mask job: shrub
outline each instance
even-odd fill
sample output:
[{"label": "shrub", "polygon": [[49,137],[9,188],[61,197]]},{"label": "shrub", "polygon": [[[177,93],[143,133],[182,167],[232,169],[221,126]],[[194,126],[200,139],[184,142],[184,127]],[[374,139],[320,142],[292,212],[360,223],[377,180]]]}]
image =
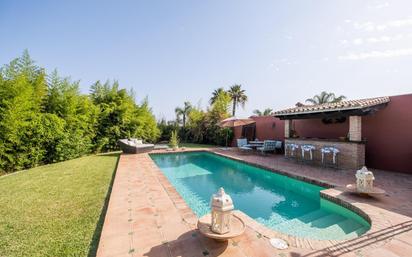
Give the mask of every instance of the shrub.
[{"label": "shrub", "polygon": [[169,146],[174,149],[178,148],[179,140],[177,133],[177,131],[172,131],[169,143]]}]

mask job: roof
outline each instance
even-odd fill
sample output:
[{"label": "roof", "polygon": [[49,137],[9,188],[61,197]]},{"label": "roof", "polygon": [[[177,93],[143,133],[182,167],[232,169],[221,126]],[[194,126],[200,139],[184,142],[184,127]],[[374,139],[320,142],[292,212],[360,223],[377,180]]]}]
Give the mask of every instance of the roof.
[{"label": "roof", "polygon": [[337,113],[340,115],[348,114],[365,115],[369,113],[374,107],[379,107],[385,105],[391,100],[388,96],[382,97],[371,98],[356,100],[350,100],[332,103],[328,103],[315,105],[305,105],[286,109],[274,112],[273,115],[282,118],[286,118],[285,116],[305,116],[316,114],[320,114]]}]

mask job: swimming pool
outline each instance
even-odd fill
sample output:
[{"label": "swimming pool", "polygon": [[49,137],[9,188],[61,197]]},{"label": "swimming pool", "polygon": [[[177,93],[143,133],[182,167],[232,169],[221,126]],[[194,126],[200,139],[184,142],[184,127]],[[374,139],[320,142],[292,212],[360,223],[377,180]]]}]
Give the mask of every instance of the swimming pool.
[{"label": "swimming pool", "polygon": [[262,224],[272,229],[286,234],[304,238],[323,240],[330,239],[338,240],[354,238],[366,232],[370,228],[370,224],[357,214],[341,206],[320,197],[320,191],[325,188],[292,178],[208,152],[185,152],[187,153],[151,154],[150,156],[196,215],[200,217],[210,212],[209,203],[211,195],[221,187],[232,197],[235,207]]}]

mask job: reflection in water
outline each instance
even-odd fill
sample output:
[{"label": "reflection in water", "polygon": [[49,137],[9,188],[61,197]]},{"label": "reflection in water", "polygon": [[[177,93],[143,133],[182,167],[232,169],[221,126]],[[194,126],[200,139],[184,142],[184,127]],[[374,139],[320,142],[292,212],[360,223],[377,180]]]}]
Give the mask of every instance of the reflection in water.
[{"label": "reflection in water", "polygon": [[266,220],[273,216],[274,211],[283,220],[290,219],[319,208],[319,191],[323,188],[260,169],[256,167],[208,153],[200,153],[171,154],[161,155],[151,155],[156,163],[176,188],[179,193],[183,196],[193,198],[203,203],[202,208],[196,208],[194,201],[189,199],[185,199],[198,216],[206,214],[209,210],[208,206],[209,200],[212,194],[217,191],[219,187],[224,187],[226,192],[230,194],[235,204],[235,208],[240,210],[246,213],[253,218],[258,218]]}]

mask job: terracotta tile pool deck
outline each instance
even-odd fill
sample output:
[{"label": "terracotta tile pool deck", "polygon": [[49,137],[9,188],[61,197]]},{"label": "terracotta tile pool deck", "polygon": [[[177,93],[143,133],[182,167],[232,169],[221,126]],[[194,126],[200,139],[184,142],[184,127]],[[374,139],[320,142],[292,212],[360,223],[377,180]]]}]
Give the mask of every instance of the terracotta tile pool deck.
[{"label": "terracotta tile pool deck", "polygon": [[[248,256],[253,257],[276,256],[284,257],[315,256],[412,256],[412,176],[393,172],[374,170],[376,185],[386,190],[387,194],[374,198],[367,198],[345,193],[341,190],[345,185],[354,182],[354,171],[328,169],[299,164],[285,159],[280,155],[242,155],[235,151],[224,151],[217,149],[189,149],[193,150],[206,150],[260,166],[290,176],[334,187],[322,191],[322,196],[349,207],[372,221],[371,229],[365,234],[355,239],[340,241],[322,241],[310,240],[284,235],[266,228],[244,214],[238,212],[246,221],[247,227],[244,234],[225,243],[219,242],[203,237],[196,229],[197,217],[192,211],[152,160],[148,154],[121,155],[118,165],[97,253],[98,257],[132,256],[165,257],[228,256],[239,257]],[[286,239],[290,247],[285,250],[277,250],[270,245],[269,240],[272,236]]]}]

